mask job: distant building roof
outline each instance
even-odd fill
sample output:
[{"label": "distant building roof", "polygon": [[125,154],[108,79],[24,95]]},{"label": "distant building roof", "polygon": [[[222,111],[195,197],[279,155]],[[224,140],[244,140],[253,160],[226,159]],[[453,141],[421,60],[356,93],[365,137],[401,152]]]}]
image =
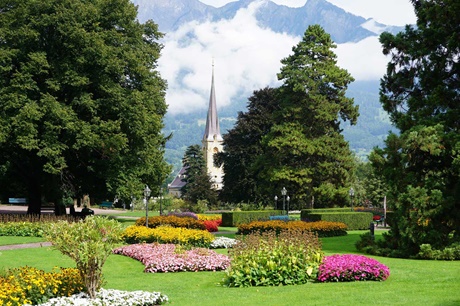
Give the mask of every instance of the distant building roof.
[{"label": "distant building roof", "polygon": [[168,189],[181,189],[184,185],[185,187],[186,182],[182,180],[185,178],[186,167],[182,167],[179,172],[176,176],[172,183],[168,185]]}]

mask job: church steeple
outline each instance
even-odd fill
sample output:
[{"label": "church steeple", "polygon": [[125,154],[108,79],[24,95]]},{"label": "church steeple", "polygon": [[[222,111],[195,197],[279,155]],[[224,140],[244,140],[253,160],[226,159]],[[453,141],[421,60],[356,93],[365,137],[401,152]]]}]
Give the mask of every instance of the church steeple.
[{"label": "church steeple", "polygon": [[202,141],[203,149],[207,171],[213,182],[213,186],[216,190],[220,190],[222,188],[223,176],[223,167],[216,167],[214,164],[214,158],[216,153],[222,152],[223,148],[223,139],[220,133],[220,127],[217,113],[216,98],[214,83],[214,62],[213,60],[212,69],[212,77],[211,90],[206,125]]},{"label": "church steeple", "polygon": [[209,141],[216,140],[221,141],[223,140],[220,131],[219,121],[217,112],[216,99],[214,81],[214,60],[212,66],[212,79],[210,96],[209,105],[206,124],[205,130],[203,138],[203,141]]}]

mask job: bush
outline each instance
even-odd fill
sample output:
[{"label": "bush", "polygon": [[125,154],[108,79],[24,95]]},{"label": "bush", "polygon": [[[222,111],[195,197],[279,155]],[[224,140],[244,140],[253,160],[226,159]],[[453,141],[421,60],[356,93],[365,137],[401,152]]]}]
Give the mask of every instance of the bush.
[{"label": "bush", "polygon": [[199,230],[182,228],[176,228],[165,226],[151,229],[144,226],[128,226],[123,233],[123,239],[128,243],[138,243],[145,242],[150,243],[154,242],[163,243],[170,243],[194,246],[197,247],[209,247],[210,243],[214,240],[214,236],[207,231],[203,230]]},{"label": "bush", "polygon": [[255,232],[262,233],[268,231],[274,231],[278,233],[284,230],[291,229],[297,229],[305,231],[311,231],[316,233],[320,237],[325,237],[342,236],[347,234],[347,228],[345,224],[337,222],[318,221],[317,222],[291,221],[287,222],[276,220],[274,221],[254,221],[250,223],[246,224],[242,224],[238,226],[238,230],[237,234],[247,235]]},{"label": "bush", "polygon": [[443,260],[460,260],[460,243],[455,243],[441,250],[432,249],[432,246],[429,244],[422,244],[420,247],[420,251],[417,255],[416,258],[426,259]]},{"label": "bush", "polygon": [[205,226],[207,231],[210,232],[216,232],[218,231],[218,227],[221,222],[219,221],[221,220],[205,220],[207,221],[203,221],[203,222]]},{"label": "bush", "polygon": [[111,253],[115,245],[121,241],[122,227],[117,221],[102,217],[89,216],[84,220],[80,220],[79,222],[69,223],[65,221],[61,221],[54,223],[49,223],[45,232],[45,237],[63,254],[68,256],[76,262],[76,266],[85,285],[88,294],[94,299],[96,291],[100,289],[103,281],[102,268],[107,258]]},{"label": "bush", "polygon": [[269,220],[269,217],[275,215],[279,215],[283,213],[281,211],[273,210],[269,210],[265,211],[244,211],[222,212],[222,226],[226,226],[230,227],[237,226],[244,223],[248,223],[252,221]]},{"label": "bush", "polygon": [[373,217],[372,213],[364,212],[336,212],[306,213],[302,209],[301,215],[301,219],[307,221],[320,221],[341,222],[347,225],[348,230],[359,230],[368,229]]},{"label": "bush", "polygon": [[[161,216],[149,217],[148,224],[149,228],[154,228],[167,225],[172,227],[205,230],[206,228],[203,222],[200,221],[193,218],[187,217],[179,217],[170,215],[172,216]],[[145,225],[145,217],[137,219],[135,225],[137,226],[141,226]]]},{"label": "bush", "polygon": [[272,286],[296,284],[303,284],[311,280],[316,278],[317,270],[322,260],[321,243],[316,235],[308,231],[303,231],[298,229],[282,230],[278,235],[273,231],[250,234],[241,238],[239,242],[228,252],[231,259],[231,266],[226,272],[223,284],[230,287],[265,286]]},{"label": "bush", "polygon": [[43,223],[39,222],[12,222],[8,223],[0,223],[0,236],[11,236],[32,237],[43,237]]},{"label": "bush", "polygon": [[45,272],[32,267],[20,267],[22,268],[12,269],[7,271],[4,277],[0,277],[0,305],[10,305],[37,304],[45,302],[49,299],[54,297],[67,296],[80,292],[84,289],[84,285],[78,270],[71,268],[62,268],[59,270],[55,269],[51,272]]},{"label": "bush", "polygon": [[346,255],[340,255],[326,256],[323,262],[319,268],[318,281],[323,282],[337,282],[360,281],[372,280],[377,281],[382,281],[387,279],[390,272],[387,266],[384,265],[373,259],[360,255],[344,254]]},{"label": "bush", "polygon": [[198,220],[207,221],[207,220],[214,221],[220,220],[222,223],[222,215],[220,214],[206,214],[208,215],[202,214],[197,214]]},{"label": "bush", "polygon": [[203,271],[213,271],[224,270],[229,266],[230,262],[228,256],[220,254],[208,249],[200,248],[193,248],[188,250],[178,245],[170,244],[134,244],[136,245],[125,246],[118,248],[113,251],[115,254],[119,254],[131,257],[142,262],[145,266],[144,272],[149,272],[153,273],[158,272]]}]

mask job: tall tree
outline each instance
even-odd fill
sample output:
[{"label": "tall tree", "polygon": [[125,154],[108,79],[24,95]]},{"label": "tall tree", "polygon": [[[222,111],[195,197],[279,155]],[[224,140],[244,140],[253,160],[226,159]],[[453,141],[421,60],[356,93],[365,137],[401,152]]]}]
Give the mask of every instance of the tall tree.
[{"label": "tall tree", "polygon": [[383,48],[383,54],[391,56],[386,74],[381,81],[381,103],[390,116],[393,122],[400,130],[400,135],[390,134],[387,139],[385,148],[375,150],[372,156],[372,162],[379,172],[384,174],[391,188],[391,193],[395,201],[393,205],[397,218],[386,241],[391,248],[396,248],[406,256],[418,253],[421,244],[429,243],[436,248],[443,248],[460,239],[460,82],[459,78],[460,68],[459,56],[460,44],[460,2],[455,0],[413,1],[417,20],[417,27],[407,26],[405,31],[395,35],[383,33],[380,38]]},{"label": "tall tree", "polygon": [[272,193],[265,193],[260,191],[258,179],[258,175],[259,171],[255,167],[254,163],[257,157],[262,153],[261,140],[270,130],[273,124],[272,114],[278,107],[278,103],[276,97],[277,90],[269,87],[254,92],[249,101],[246,112],[239,112],[235,126],[224,135],[224,148],[223,152],[219,153],[218,160],[223,165],[224,169],[223,188],[220,195],[223,200],[235,203],[244,202],[251,202],[255,204],[262,202],[266,203],[270,199],[264,198]]},{"label": "tall tree", "polygon": [[196,204],[200,200],[207,200],[211,204],[215,204],[217,201],[217,192],[212,187],[213,184],[210,176],[207,172],[205,161],[202,148],[198,145],[191,145],[186,150],[183,160],[183,167],[186,168],[184,181],[187,183],[181,189],[182,197],[191,204]]},{"label": "tall tree", "polygon": [[358,107],[353,105],[353,100],[345,96],[348,84],[353,81],[352,76],[345,70],[337,66],[336,56],[332,49],[336,47],[331,38],[319,25],[309,26],[299,44],[293,47],[293,54],[282,60],[282,68],[277,78],[284,83],[279,90],[280,109],[274,113],[274,124],[269,133],[263,138],[264,152],[259,160],[263,170],[262,176],[268,185],[274,186],[278,190],[285,186],[294,202],[305,206],[309,201],[311,196],[315,196],[315,204],[322,206],[345,203],[350,176],[354,161],[347,143],[341,134],[340,119],[355,124],[358,116]]},{"label": "tall tree", "polygon": [[161,35],[153,22],[138,23],[136,7],[128,0],[103,0],[95,1],[73,0],[12,0],[0,2],[0,162],[5,174],[18,179],[28,193],[29,203],[29,213],[39,213],[42,200],[60,203],[64,193],[86,193],[101,198],[116,194],[127,197],[132,193],[141,192],[145,184],[158,187],[169,171],[163,157],[166,138],[160,133],[167,107],[164,98],[166,85],[156,69],[162,46],[157,42]]}]

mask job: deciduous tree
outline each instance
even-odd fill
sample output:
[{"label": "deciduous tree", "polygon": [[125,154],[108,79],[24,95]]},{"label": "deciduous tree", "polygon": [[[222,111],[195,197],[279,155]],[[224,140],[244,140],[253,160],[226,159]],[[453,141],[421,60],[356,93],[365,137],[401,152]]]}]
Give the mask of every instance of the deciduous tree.
[{"label": "deciduous tree", "polygon": [[[166,85],[156,69],[162,46],[158,41],[161,36],[154,22],[138,23],[136,7],[128,0],[104,0],[94,1],[72,0],[13,0],[0,2],[0,162],[5,178],[21,185],[28,192],[29,204],[29,213],[39,213],[42,200],[59,204],[64,193],[88,193],[95,198],[104,198],[118,194],[127,198],[132,193],[141,192],[144,185],[159,186],[169,171],[163,157],[166,138],[161,133],[163,117],[167,109],[164,98]],[[4,189],[4,195],[13,196],[9,191]]]}]

